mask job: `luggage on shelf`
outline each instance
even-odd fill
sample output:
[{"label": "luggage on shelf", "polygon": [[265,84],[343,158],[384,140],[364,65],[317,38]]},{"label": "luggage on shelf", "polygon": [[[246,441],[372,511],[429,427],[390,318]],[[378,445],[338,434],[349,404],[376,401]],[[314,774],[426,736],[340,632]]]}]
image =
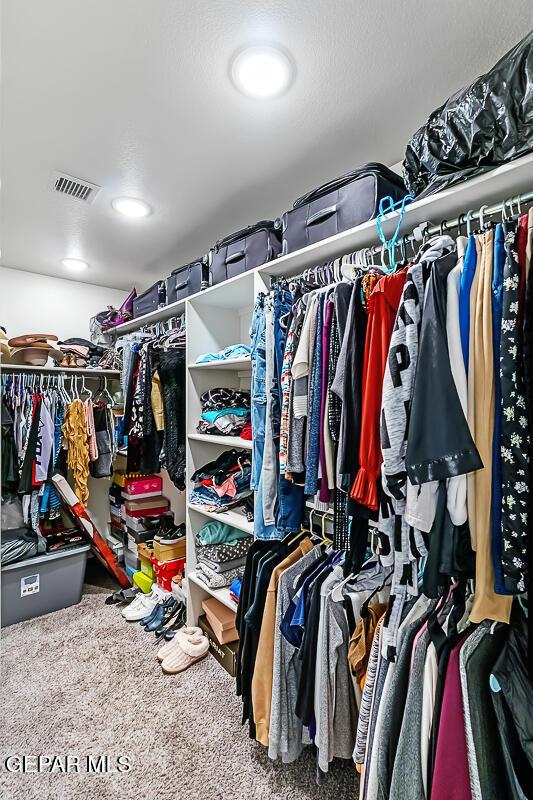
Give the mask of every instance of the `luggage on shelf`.
[{"label": "luggage on shelf", "polygon": [[281,251],[281,236],[273,221],[264,220],[230,235],[216,242],[209,254],[209,269],[212,285],[218,284],[228,279],[266,263],[278,257]]},{"label": "luggage on shelf", "polygon": [[407,193],[402,178],[384,165],[376,162],[370,162],[309,192],[296,200],[292,209],[284,213],[276,224],[281,227],[283,243],[282,256],[357,226],[377,216],[381,198],[391,196],[394,202],[401,200]]},{"label": "luggage on shelf", "polygon": [[150,288],[140,295],[135,298],[133,302],[133,317],[136,318],[156,310],[166,305],[166,283],[163,279],[153,284]]},{"label": "luggage on shelf", "polygon": [[207,257],[196,258],[192,263],[174,269],[166,280],[166,304],[168,305],[195,294],[208,286],[209,280],[209,275],[207,263]]},{"label": "luggage on shelf", "polygon": [[428,121],[413,134],[407,146],[403,166],[404,178],[411,193],[417,197],[427,196],[530,152],[533,148],[533,30],[484,75],[476,79],[471,85],[452,96],[429,116]]}]

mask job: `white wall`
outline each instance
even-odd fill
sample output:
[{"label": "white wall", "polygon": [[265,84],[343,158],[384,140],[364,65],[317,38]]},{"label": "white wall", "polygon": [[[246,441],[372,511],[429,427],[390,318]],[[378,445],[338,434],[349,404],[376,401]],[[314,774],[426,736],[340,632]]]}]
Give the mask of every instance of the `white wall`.
[{"label": "white wall", "polygon": [[75,336],[89,339],[89,319],[110,304],[117,308],[126,296],[124,291],[12,269],[0,266],[0,325],[5,327],[9,338],[29,333],[43,333],[56,334],[61,340]]}]

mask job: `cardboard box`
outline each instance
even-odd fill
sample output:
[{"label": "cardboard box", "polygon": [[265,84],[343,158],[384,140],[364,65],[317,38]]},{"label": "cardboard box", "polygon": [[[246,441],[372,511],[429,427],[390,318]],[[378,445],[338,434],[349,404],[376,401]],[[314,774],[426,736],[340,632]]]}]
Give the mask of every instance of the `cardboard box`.
[{"label": "cardboard box", "polygon": [[153,543],[153,553],[155,557],[159,562],[163,562],[185,557],[186,553],[186,537],[184,536],[172,544],[163,544],[155,540]]},{"label": "cardboard box", "polygon": [[152,547],[146,543],[139,543],[137,547],[138,556],[141,561],[145,561],[151,564],[152,562],[152,557],[154,552]]},{"label": "cardboard box", "polygon": [[206,615],[208,621],[219,644],[226,644],[238,640],[238,633],[236,629],[236,613],[223,604],[215,598],[208,598],[202,602],[202,607]]},{"label": "cardboard box", "polygon": [[219,644],[204,614],[198,619],[198,624],[209,640],[209,651],[214,657],[232,677],[236,676],[237,655],[238,649],[238,642],[234,642],[227,644]]},{"label": "cardboard box", "polygon": [[154,497],[145,499],[125,500],[125,509],[128,515],[136,517],[147,516],[161,514],[167,511],[169,506],[169,502],[167,498],[163,497],[162,494]]}]

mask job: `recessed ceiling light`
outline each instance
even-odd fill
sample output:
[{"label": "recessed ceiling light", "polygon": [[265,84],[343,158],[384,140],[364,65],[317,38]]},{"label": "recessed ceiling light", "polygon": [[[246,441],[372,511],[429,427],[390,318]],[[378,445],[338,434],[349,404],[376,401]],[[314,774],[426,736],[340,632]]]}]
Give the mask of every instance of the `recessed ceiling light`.
[{"label": "recessed ceiling light", "polygon": [[132,218],[140,218],[145,217],[151,214],[152,210],[150,206],[142,200],[128,197],[114,198],[111,204],[114,210],[123,215]]},{"label": "recessed ceiling light", "polygon": [[234,56],[231,66],[231,76],[236,87],[243,93],[251,97],[264,98],[270,98],[281,94],[286,91],[292,81],[294,70],[290,59],[283,51],[271,46],[254,46],[242,50]]},{"label": "recessed ceiling light", "polygon": [[61,261],[63,266],[71,271],[80,272],[88,269],[89,265],[88,263],[82,260],[71,258],[66,258]]}]

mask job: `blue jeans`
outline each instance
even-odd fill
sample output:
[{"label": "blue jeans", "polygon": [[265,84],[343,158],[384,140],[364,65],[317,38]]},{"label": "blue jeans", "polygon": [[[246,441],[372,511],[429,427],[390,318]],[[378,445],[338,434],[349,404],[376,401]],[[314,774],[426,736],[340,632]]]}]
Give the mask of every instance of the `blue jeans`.
[{"label": "blue jeans", "polygon": [[266,374],[265,332],[264,295],[260,293],[257,298],[254,308],[250,333],[251,341],[251,353],[252,371],[251,394],[252,452],[252,470],[250,482],[250,488],[254,490],[258,489],[262,466],[264,446],[266,405],[265,372]]}]

